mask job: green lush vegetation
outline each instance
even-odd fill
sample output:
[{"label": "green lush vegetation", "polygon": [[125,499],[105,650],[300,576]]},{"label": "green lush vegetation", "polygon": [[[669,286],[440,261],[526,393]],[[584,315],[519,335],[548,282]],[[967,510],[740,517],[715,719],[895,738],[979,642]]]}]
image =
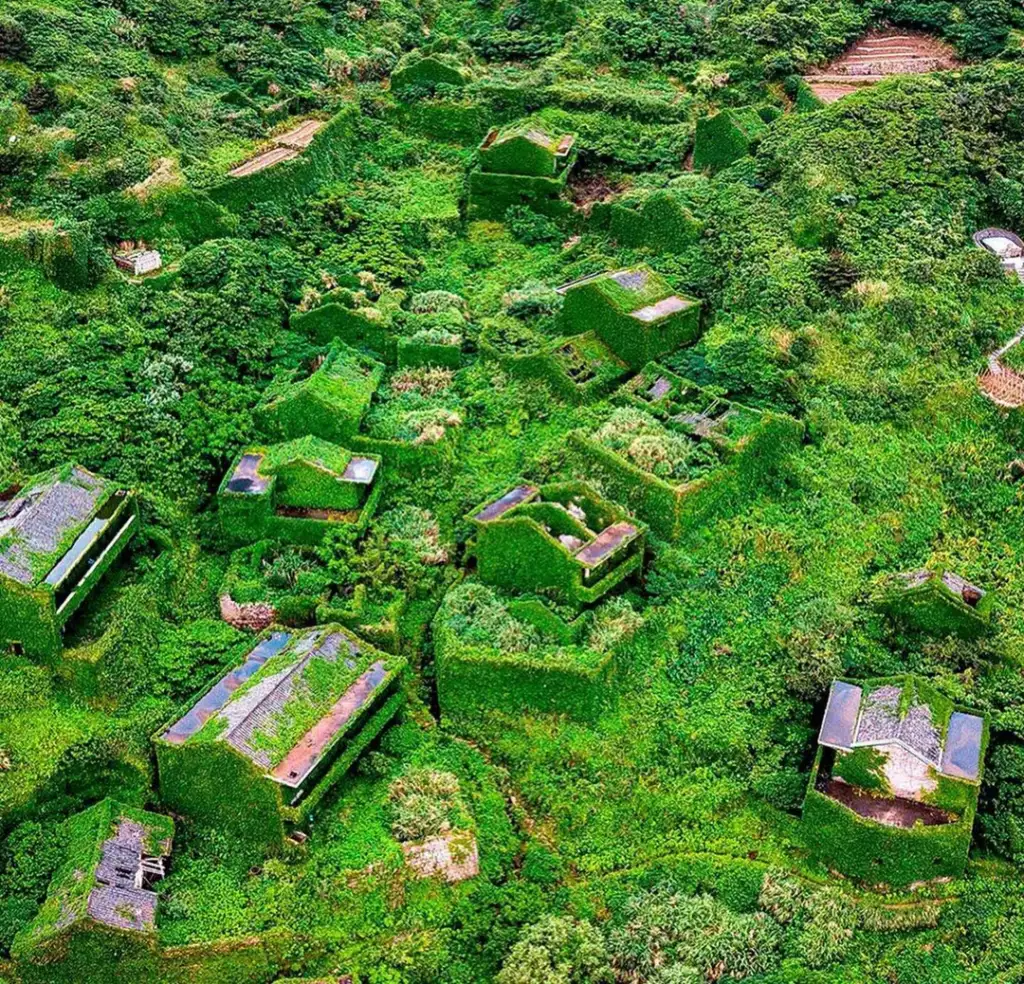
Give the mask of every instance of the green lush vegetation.
[{"label": "green lush vegetation", "polygon": [[[47,663],[0,646],[0,982],[180,984],[345,979],[362,984],[687,984],[742,979],[758,984],[987,984],[1021,977],[1024,885],[1024,418],[985,399],[974,382],[986,356],[1020,329],[1024,287],[970,239],[983,226],[1024,229],[1024,14],[1007,0],[670,3],[663,0],[269,0],[10,0],[0,7],[0,516],[29,477],[74,462],[137,494],[139,530],[65,628],[63,652]],[[29,928],[47,921],[104,801],[167,816],[150,737],[251,650],[254,636],[220,620],[221,596],[271,607],[284,626],[340,623],[409,668],[396,703],[351,744],[310,806],[287,814],[264,780],[211,759],[193,779],[209,815],[180,818],[151,936],[77,932],[75,946],[33,959]],[[961,795],[956,825],[888,832],[810,788],[828,684],[910,674],[989,721],[984,777],[969,796],[940,783],[934,801]],[[468,513],[521,482],[582,483],[647,526],[645,564],[580,611],[522,570],[498,587],[481,583]],[[371,510],[305,538],[286,522],[233,527],[217,492],[241,452],[311,437],[339,446],[324,473],[291,476],[321,488],[352,454],[380,458]],[[940,36],[963,61],[955,71],[894,77],[823,105],[800,78],[875,25]],[[621,291],[601,294],[579,318],[556,287],[593,274],[650,269],[659,290],[698,301],[662,334],[656,322],[635,339]],[[460,882],[416,875],[404,855],[425,839],[450,836],[478,851],[478,873]],[[982,612],[935,592],[891,604],[892,576],[920,568],[954,571],[987,592]],[[161,271],[129,280],[110,257],[129,243],[161,251]],[[859,751],[845,766],[859,789],[884,794],[879,756]],[[513,138],[486,169],[479,146],[493,126]],[[277,758],[316,713],[269,741]],[[318,124],[306,147],[287,144],[304,121]],[[674,387],[663,405],[647,393],[662,377]],[[880,850],[894,858],[881,875],[869,865]],[[263,154],[279,162],[231,177]],[[247,815],[240,788],[268,807]]]}]

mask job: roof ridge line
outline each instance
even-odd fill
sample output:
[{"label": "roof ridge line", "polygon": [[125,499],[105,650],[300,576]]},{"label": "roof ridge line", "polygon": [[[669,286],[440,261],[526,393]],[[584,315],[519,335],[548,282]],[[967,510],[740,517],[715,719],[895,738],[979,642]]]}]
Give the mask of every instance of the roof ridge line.
[{"label": "roof ridge line", "polygon": [[287,680],[291,679],[300,668],[306,665],[319,650],[320,646],[315,646],[298,659],[278,680],[262,699],[234,725],[223,733],[222,740],[228,741],[280,688]]}]

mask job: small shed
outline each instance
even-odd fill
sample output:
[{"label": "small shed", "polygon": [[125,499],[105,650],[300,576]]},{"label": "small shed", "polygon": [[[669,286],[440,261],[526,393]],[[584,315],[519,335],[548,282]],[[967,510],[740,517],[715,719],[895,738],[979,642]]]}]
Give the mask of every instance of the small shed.
[{"label": "small shed", "polygon": [[13,486],[0,494],[0,643],[16,647],[33,656],[50,659],[60,654],[64,628],[136,532],[138,515],[134,494],[74,463],[32,477],[24,486]]},{"label": "small shed", "polygon": [[116,266],[121,270],[133,276],[140,276],[157,271],[162,268],[162,260],[161,255],[158,251],[150,249],[139,249],[126,252],[115,253],[113,258]]},{"label": "small shed", "polygon": [[526,206],[541,213],[555,216],[567,214],[573,206],[562,196],[576,157],[576,140],[573,134],[552,134],[541,121],[527,119],[503,128],[495,128],[488,132],[478,148],[476,165],[469,174],[469,214],[471,218],[485,218],[501,220],[510,206]]}]

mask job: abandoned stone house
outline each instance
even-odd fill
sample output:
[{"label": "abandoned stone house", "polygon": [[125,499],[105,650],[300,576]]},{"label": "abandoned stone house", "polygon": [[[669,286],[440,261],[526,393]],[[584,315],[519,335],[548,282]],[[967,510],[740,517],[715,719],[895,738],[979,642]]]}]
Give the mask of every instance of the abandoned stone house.
[{"label": "abandoned stone house", "polygon": [[265,633],[241,664],[219,679],[181,715],[154,736],[162,800],[178,812],[252,842],[264,850],[275,850],[284,838],[284,824],[299,825],[308,821],[320,798],[398,711],[404,698],[400,686],[405,659],[381,652],[338,624],[308,629]]},{"label": "abandoned stone house", "polygon": [[988,736],[988,722],[983,714],[957,705],[920,677],[906,675],[865,681],[835,680],[831,686],[818,737],[818,751],[804,803],[804,820],[817,853],[831,865],[850,875],[893,883],[958,874],[963,870],[969,849]]},{"label": "abandoned stone house", "polygon": [[477,560],[479,577],[487,583],[514,590],[551,593],[563,601],[578,605],[594,602],[643,566],[646,526],[628,515],[625,510],[600,496],[583,481],[542,485],[522,483],[474,509],[467,517],[477,531],[471,548]]},{"label": "abandoned stone house", "polygon": [[348,523],[363,529],[372,516],[381,488],[378,479],[380,460],[376,455],[356,454],[314,436],[274,445],[250,447],[241,453],[225,477],[218,494],[221,524],[226,536],[234,542],[247,543],[270,537],[301,543],[317,543],[333,524]]},{"label": "abandoned stone house", "polygon": [[697,340],[701,330],[701,302],[674,291],[665,280],[650,268],[640,267],[592,275],[560,286],[556,290],[564,297],[561,318],[564,331],[571,334],[594,330],[604,343],[634,371],[640,371],[646,364]]},{"label": "abandoned stone house", "polygon": [[70,819],[65,861],[52,878],[44,903],[35,919],[19,934],[12,951],[32,959],[45,959],[48,951],[62,952],[73,945],[79,932],[113,931],[119,933],[154,935],[158,896],[154,886],[164,877],[175,831],[172,818],[124,806],[107,798]]},{"label": "abandoned stone house", "polygon": [[477,150],[477,165],[469,174],[469,213],[472,217],[501,219],[509,206],[525,205],[550,215],[572,207],[559,200],[575,161],[576,151],[575,136],[571,134],[552,134],[536,121],[526,120],[501,128],[494,128],[487,133]]},{"label": "abandoned stone house", "polygon": [[13,486],[0,494],[0,644],[39,658],[52,659],[61,653],[63,630],[137,530],[138,514],[134,494],[76,465],[67,465],[33,477],[23,486]]}]

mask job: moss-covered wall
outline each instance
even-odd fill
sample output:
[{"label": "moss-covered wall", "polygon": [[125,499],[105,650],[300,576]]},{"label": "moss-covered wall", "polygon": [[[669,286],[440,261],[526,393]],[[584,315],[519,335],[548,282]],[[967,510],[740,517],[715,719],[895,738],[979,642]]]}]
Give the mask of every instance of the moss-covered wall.
[{"label": "moss-covered wall", "polygon": [[814,789],[809,789],[804,803],[803,824],[806,839],[813,852],[825,863],[847,875],[871,883],[883,883],[896,887],[904,887],[912,882],[943,877],[959,877],[965,868],[971,840],[974,813],[973,808],[957,822],[938,826],[891,827],[859,817],[850,809]]},{"label": "moss-covered wall", "polygon": [[554,648],[545,648],[535,653],[508,653],[493,647],[464,645],[439,617],[434,620],[434,635],[438,699],[442,715],[453,718],[476,715],[480,710],[497,710],[512,714],[524,711],[564,713],[581,720],[595,720],[610,698],[608,683],[613,665],[612,653],[601,654],[576,646],[566,646],[557,660],[553,658]]},{"label": "moss-covered wall", "polygon": [[560,199],[568,172],[564,171],[557,177],[547,177],[489,172],[475,168],[469,174],[469,203],[468,214],[471,219],[502,219],[508,208],[518,205],[528,206],[534,210],[552,216],[563,216],[571,210],[571,204]]},{"label": "moss-covered wall", "polygon": [[722,110],[716,114],[697,120],[693,157],[693,165],[696,170],[709,170],[713,172],[725,167],[750,153],[767,130],[767,126],[753,106]]},{"label": "moss-covered wall", "polygon": [[281,813],[281,787],[269,780],[247,760],[223,742],[217,740],[199,741],[194,739],[180,745],[173,745],[157,737],[154,742],[159,776],[159,790],[162,803],[173,811],[206,828],[216,830],[231,840],[241,853],[257,857],[278,851],[283,843],[284,829]]},{"label": "moss-covered wall", "polygon": [[44,589],[35,589],[3,576],[0,580],[0,641],[5,647],[12,643],[21,643],[26,655],[48,662],[59,656],[62,646],[60,624],[56,614],[53,595]]}]

